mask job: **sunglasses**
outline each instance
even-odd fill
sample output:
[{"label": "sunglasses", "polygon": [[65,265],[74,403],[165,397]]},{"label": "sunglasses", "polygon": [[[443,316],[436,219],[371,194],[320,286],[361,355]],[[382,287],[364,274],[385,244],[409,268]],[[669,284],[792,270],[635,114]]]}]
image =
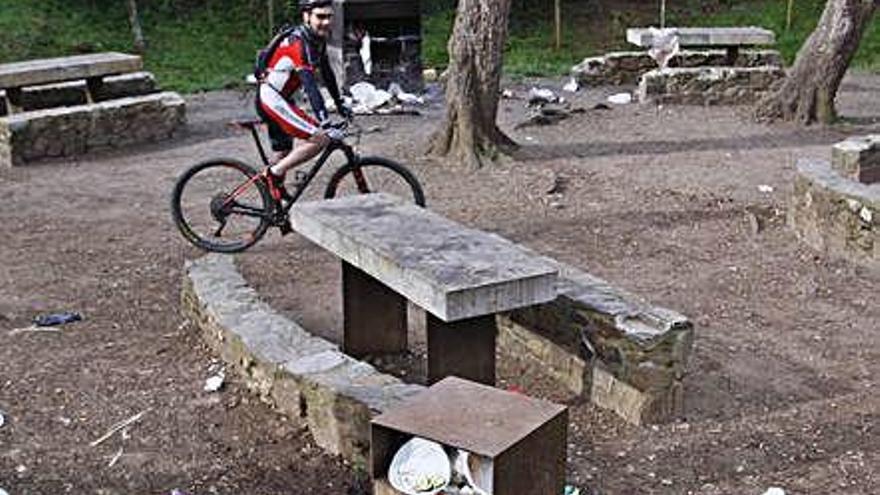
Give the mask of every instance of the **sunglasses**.
[{"label": "sunglasses", "polygon": [[332,13],[314,13],[313,15],[319,20],[329,20],[333,18],[334,14]]}]

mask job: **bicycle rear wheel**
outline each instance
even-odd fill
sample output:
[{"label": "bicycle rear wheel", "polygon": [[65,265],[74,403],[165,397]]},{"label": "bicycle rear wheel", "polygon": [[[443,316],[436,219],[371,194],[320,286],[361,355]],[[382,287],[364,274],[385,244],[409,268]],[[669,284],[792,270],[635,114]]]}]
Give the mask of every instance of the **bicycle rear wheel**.
[{"label": "bicycle rear wheel", "polygon": [[425,198],[423,189],[413,173],[401,164],[381,157],[362,157],[357,164],[348,163],[336,171],[329,181],[325,193],[326,199],[354,194],[376,193],[378,192],[391,194],[412,201],[419,206],[425,207]]},{"label": "bicycle rear wheel", "polygon": [[187,240],[196,246],[207,251],[229,253],[243,251],[261,239],[270,225],[276,205],[264,182],[257,176],[257,172],[250,166],[237,160],[223,158],[202,162],[186,170],[175,183],[171,199],[172,216],[176,226]]}]

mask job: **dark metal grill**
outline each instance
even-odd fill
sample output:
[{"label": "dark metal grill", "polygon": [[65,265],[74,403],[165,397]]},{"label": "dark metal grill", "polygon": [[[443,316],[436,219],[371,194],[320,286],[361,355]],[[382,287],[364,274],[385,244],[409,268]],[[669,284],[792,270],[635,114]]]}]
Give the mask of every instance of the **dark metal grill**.
[{"label": "dark metal grill", "polygon": [[[341,87],[348,87],[359,81],[368,81],[381,88],[387,88],[391,82],[397,82],[406,92],[420,91],[423,87],[421,56],[421,20],[419,0],[334,0],[336,14],[333,35],[328,46],[328,51]],[[361,40],[364,33],[368,33],[371,39],[372,71],[368,76],[360,57]]]}]

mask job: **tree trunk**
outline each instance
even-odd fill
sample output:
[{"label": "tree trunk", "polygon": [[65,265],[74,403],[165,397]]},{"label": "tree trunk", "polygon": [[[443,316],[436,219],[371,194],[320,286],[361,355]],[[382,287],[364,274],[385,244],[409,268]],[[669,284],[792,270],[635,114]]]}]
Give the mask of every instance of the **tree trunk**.
[{"label": "tree trunk", "polygon": [[451,159],[473,168],[481,168],[486,158],[493,159],[501,152],[510,152],[517,145],[499,129],[496,123],[503,58],[511,0],[459,0],[453,32],[449,42],[450,65],[447,72],[446,87],[446,117],[441,127],[432,137],[428,153]]},{"label": "tree trunk", "polygon": [[863,33],[877,8],[878,0],[828,0],[817,26],[800,50],[793,67],[789,69],[786,78],[778,83],[767,96],[758,103],[756,115],[760,120],[786,120],[808,125],[816,122],[829,123],[835,119],[834,100],[841,81],[859,45]]},{"label": "tree trunk", "polygon": [[133,39],[133,44],[135,52],[142,54],[146,52],[146,44],[141,26],[138,8],[136,0],[128,0],[127,5],[129,18]]}]

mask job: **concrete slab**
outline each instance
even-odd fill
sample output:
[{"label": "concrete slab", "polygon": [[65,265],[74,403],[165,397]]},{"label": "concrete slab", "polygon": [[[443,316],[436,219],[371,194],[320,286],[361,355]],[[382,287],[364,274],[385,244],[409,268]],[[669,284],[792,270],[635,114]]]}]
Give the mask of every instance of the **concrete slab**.
[{"label": "concrete slab", "polygon": [[556,297],[557,268],[553,262],[541,256],[496,235],[465,227],[430,211],[386,194],[368,194],[325,201],[302,203],[292,207],[291,216],[294,229],[313,242],[375,278],[442,320],[448,322],[495,313],[549,301]]},{"label": "concrete slab", "polygon": [[[758,27],[697,27],[679,28],[673,27],[666,30],[673,30],[678,34],[680,46],[736,46],[769,45],[775,44],[775,35],[772,31]],[[645,48],[651,47],[655,30],[651,28],[628,28],[627,33],[627,42]]]},{"label": "concrete slab", "polygon": [[4,64],[0,64],[0,88],[14,88],[80,79],[86,79],[100,77],[113,74],[119,74],[140,71],[143,65],[140,56],[111,52],[64,57],[23,61]]}]

